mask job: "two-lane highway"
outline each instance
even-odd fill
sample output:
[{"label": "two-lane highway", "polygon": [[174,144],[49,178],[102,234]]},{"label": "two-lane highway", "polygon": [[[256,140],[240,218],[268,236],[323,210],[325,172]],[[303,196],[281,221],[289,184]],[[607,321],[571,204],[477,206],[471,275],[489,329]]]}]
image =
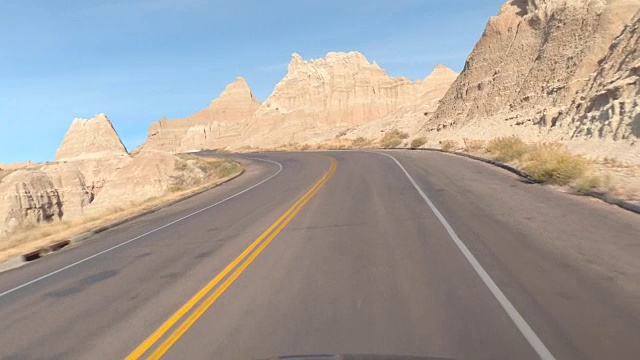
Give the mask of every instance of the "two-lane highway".
[{"label": "two-lane highway", "polygon": [[510,174],[489,165],[439,153],[398,151],[385,153],[353,152],[251,154],[273,162],[249,161],[247,174],[211,191],[103,233],[83,245],[0,274],[0,358],[177,358],[254,359],[294,353],[365,353],[431,356],[461,359],[609,358],[634,360],[640,356],[640,217],[610,206],[524,183]]}]

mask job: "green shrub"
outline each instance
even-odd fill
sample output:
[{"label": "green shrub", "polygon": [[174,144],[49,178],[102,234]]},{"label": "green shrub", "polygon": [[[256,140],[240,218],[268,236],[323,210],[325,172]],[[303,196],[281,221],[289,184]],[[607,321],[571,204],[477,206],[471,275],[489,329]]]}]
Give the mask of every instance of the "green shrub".
[{"label": "green shrub", "polygon": [[519,159],[531,150],[529,145],[519,138],[515,136],[511,136],[507,137],[500,137],[489,141],[486,150],[494,160],[505,162],[507,162]]},{"label": "green shrub", "polygon": [[420,137],[416,138],[411,141],[411,147],[412,149],[416,149],[422,147],[426,142],[426,138],[424,137]]}]

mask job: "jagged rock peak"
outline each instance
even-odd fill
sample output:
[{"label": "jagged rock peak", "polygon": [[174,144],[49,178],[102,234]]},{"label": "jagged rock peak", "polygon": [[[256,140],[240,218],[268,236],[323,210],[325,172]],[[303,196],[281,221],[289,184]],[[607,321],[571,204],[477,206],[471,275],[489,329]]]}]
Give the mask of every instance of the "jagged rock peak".
[{"label": "jagged rock peak", "polygon": [[128,155],[127,151],[111,122],[106,115],[101,113],[90,119],[86,119],[78,118],[74,119],[61,144],[56,153],[55,160],[88,157],[97,157],[105,155]]},{"label": "jagged rock peak", "polygon": [[260,105],[260,100],[252,93],[250,88],[245,79],[241,77],[237,77],[234,82],[228,84],[218,98],[214,99],[210,105],[214,105],[216,102],[231,101],[235,101],[244,102],[249,101]]},{"label": "jagged rock peak", "polygon": [[440,64],[439,63],[425,79],[426,80],[431,78],[440,77],[445,77],[456,76],[457,74],[455,71],[448,67],[444,65]]},{"label": "jagged rock peak", "polygon": [[291,74],[297,71],[311,66],[320,67],[342,64],[355,64],[360,67],[371,67],[382,71],[382,70],[375,61],[371,63],[367,60],[365,56],[355,50],[350,52],[328,52],[324,58],[316,59],[312,59],[309,61],[305,61],[299,54],[295,53],[292,54],[292,58],[288,66],[288,73]]}]

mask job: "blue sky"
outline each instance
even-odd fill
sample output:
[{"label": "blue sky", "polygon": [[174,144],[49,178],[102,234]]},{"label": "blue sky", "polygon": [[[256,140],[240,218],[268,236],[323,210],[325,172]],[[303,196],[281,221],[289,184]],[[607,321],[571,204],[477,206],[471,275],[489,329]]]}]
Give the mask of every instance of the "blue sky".
[{"label": "blue sky", "polygon": [[53,160],[56,150],[73,118],[89,118],[98,113],[106,113],[130,151],[145,140],[149,124],[165,115],[169,118],[184,117],[204,107],[238,76],[245,78],[258,98],[264,101],[285,73],[291,54],[297,52],[306,59],[320,58],[330,51],[360,51],[371,61],[375,60],[393,76],[405,76],[411,79],[424,78],[439,62],[459,71],[482,32],[489,16],[496,15],[503,0],[361,0],[285,1],[124,0],[99,1],[95,0],[22,0],[1,3],[0,11],[0,163]]}]

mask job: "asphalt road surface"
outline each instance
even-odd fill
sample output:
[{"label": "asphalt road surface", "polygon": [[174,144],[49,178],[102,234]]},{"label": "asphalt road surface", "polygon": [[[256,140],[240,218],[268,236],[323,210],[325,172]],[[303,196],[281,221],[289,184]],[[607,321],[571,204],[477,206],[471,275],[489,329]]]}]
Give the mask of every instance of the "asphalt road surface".
[{"label": "asphalt road surface", "polygon": [[0,359],[114,359],[121,358],[212,359],[262,359],[284,354],[337,353],[392,354],[464,359],[640,359],[640,216],[600,202],[525,183],[506,171],[467,159],[433,152],[392,151],[383,153],[354,152],[264,153],[249,156],[272,161],[245,160],[248,171],[239,178],[203,194],[99,234],[81,245],[0,274]]}]

